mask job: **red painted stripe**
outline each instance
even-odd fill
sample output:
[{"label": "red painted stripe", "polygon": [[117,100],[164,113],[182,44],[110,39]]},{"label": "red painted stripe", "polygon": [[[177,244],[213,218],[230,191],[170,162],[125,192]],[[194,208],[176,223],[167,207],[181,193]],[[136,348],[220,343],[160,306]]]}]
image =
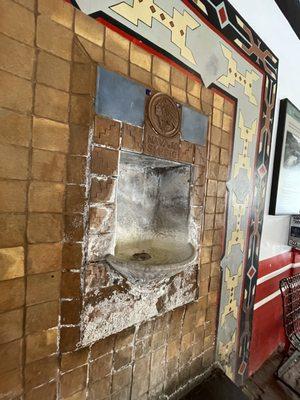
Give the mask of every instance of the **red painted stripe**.
[{"label": "red painted stripe", "polygon": [[278,290],[279,290],[279,286],[280,280],[284,278],[292,275],[292,268],[272,278],[271,279],[264,282],[256,287],[255,302],[256,303],[262,300],[266,297],[272,294]]},{"label": "red painted stripe", "polygon": [[298,250],[294,249],[293,251],[294,259],[294,263],[300,263],[300,250]]},{"label": "red painted stripe", "polygon": [[287,252],[283,253],[270,258],[259,262],[258,278],[260,278],[285,266],[289,264],[293,263],[293,254],[292,250]]},{"label": "red painted stripe", "polygon": [[252,336],[250,347],[249,374],[251,375],[260,368],[260,367],[278,347],[280,345],[285,345],[286,342],[282,318],[282,305],[281,296],[277,296],[276,298],[255,310],[253,319]]}]

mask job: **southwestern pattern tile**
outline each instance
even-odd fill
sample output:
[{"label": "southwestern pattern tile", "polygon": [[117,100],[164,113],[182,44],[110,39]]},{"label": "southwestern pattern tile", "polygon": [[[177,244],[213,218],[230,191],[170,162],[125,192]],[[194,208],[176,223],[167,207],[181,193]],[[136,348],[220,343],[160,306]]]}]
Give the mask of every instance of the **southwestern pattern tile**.
[{"label": "southwestern pattern tile", "polygon": [[[232,151],[232,172],[227,184],[229,209],[224,256],[222,263],[223,271],[230,271],[230,277],[235,277],[234,299],[239,305],[239,299],[243,299],[241,308],[235,312],[228,312],[229,308],[228,281],[224,273],[220,311],[220,322],[218,338],[220,359],[225,363],[227,373],[240,383],[246,378],[251,334],[251,318],[253,310],[253,295],[256,282],[264,202],[276,90],[276,84],[278,61],[264,43],[241,18],[227,1],[195,0],[165,2],[156,0],[134,1],[123,1],[109,0],[92,2],[85,0],[77,0],[76,4],[81,10],[97,19],[106,20],[131,37],[141,40],[139,44],[151,52],[152,48],[199,76],[207,88],[213,85],[237,100],[236,112],[237,123],[234,129],[234,141]],[[232,116],[224,118],[225,104],[217,104],[211,109],[210,101],[205,101],[205,87],[201,93],[202,109],[213,115],[212,140],[217,140],[225,150],[230,150],[229,133],[233,123]],[[226,179],[224,172],[212,162],[208,172],[212,178]],[[207,206],[208,210],[224,210],[224,203],[211,201]],[[171,86],[172,94],[181,100],[185,95],[179,87]],[[232,350],[230,359],[222,357],[222,350],[227,342]],[[196,164],[199,156],[196,148],[195,155]],[[242,204],[244,212],[236,211]],[[170,91],[169,85],[165,85],[163,90]],[[236,334],[238,325],[240,334]]]}]

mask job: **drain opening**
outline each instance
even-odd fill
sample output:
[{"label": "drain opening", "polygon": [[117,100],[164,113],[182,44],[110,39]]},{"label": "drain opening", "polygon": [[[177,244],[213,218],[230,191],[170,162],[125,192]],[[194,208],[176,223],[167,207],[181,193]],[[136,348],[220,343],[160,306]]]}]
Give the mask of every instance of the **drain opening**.
[{"label": "drain opening", "polygon": [[145,252],[140,252],[142,253],[136,253],[132,255],[131,259],[137,261],[142,261],[147,260],[151,258],[151,255]]}]

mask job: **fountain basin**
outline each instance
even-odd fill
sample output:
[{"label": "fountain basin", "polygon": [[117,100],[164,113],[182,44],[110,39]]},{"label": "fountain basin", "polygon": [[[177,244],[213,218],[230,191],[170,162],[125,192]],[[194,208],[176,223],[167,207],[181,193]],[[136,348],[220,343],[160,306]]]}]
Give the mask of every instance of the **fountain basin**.
[{"label": "fountain basin", "polygon": [[197,256],[196,250],[192,244],[188,243],[184,243],[168,239],[161,239],[156,239],[134,242],[119,243],[116,247],[115,255],[107,255],[106,260],[108,264],[126,278],[133,283],[146,284],[156,283],[169,278],[181,272],[196,262]]}]

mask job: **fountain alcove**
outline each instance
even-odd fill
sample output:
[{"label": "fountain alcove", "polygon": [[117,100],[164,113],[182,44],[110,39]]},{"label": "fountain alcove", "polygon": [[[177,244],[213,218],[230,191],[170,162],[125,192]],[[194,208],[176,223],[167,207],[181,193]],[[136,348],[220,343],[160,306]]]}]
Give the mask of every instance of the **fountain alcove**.
[{"label": "fountain alcove", "polygon": [[152,284],[175,275],[193,264],[196,260],[197,255],[196,244],[192,243],[190,222],[190,196],[191,166],[134,153],[122,151],[120,155],[116,207],[117,205],[116,243],[114,255],[109,255],[105,258],[109,264],[132,282],[139,284]]},{"label": "fountain alcove", "polygon": [[84,305],[82,315],[82,344],[87,344],[138,323],[195,300],[199,296],[197,278],[204,204],[204,189],[206,170],[206,153],[208,117],[192,108],[174,101],[171,96],[156,92],[120,75],[100,68],[98,72],[95,125],[90,136],[90,161],[87,173],[89,200],[86,214],[85,251],[85,266],[83,271]]}]

